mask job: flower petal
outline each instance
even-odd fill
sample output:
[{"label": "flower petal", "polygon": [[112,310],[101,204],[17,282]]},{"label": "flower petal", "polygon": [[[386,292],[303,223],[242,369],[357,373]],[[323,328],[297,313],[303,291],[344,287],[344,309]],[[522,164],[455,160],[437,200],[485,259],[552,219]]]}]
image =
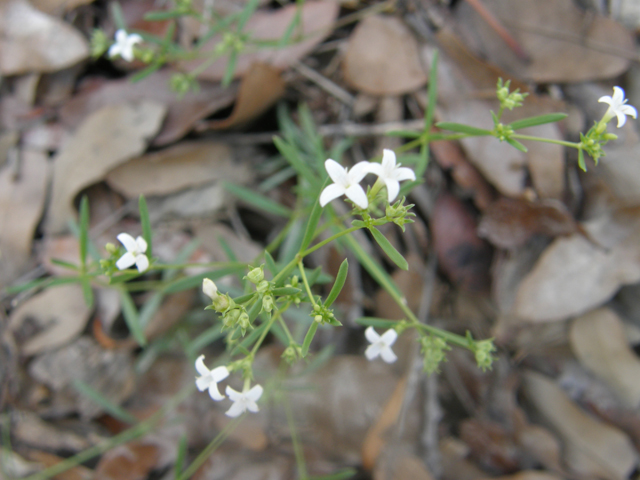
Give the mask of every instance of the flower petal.
[{"label": "flower petal", "polygon": [[211,371],[211,376],[212,378],[216,383],[221,381],[225,379],[229,376],[229,372],[226,366],[220,366],[215,368]]},{"label": "flower petal", "polygon": [[211,382],[211,378],[207,375],[205,376],[197,377],[196,380],[196,385],[199,391],[203,391],[210,387]]},{"label": "flower petal", "polygon": [[404,167],[400,167],[395,169],[394,174],[394,179],[398,181],[410,180],[415,181],[416,177],[415,172],[410,168]]},{"label": "flower petal", "polygon": [[324,207],[328,203],[333,200],[339,197],[345,193],[345,186],[335,183],[327,186],[322,192],[319,201],[321,206]]},{"label": "flower petal", "polygon": [[629,105],[623,105],[620,107],[620,111],[626,115],[632,116],[635,120],[637,117],[637,112],[635,108],[633,106]]},{"label": "flower petal", "polygon": [[378,176],[383,176],[383,169],[382,165],[378,163],[370,162],[369,169],[369,173],[372,173]]},{"label": "flower petal", "polygon": [[346,188],[348,181],[347,170],[335,161],[332,159],[327,159],[325,162],[325,167],[331,179],[337,184],[341,185]]},{"label": "flower petal", "polygon": [[198,373],[203,376],[208,375],[209,375],[210,371],[206,366],[204,363],[204,359],[205,357],[206,356],[202,355],[196,360],[195,364],[195,368]]},{"label": "flower petal", "polygon": [[368,346],[366,350],[365,351],[365,355],[368,360],[372,360],[376,358],[376,357],[380,355],[382,349],[381,344],[377,343],[371,344],[373,345]]},{"label": "flower petal", "polygon": [[246,408],[243,402],[234,402],[232,406],[225,412],[225,416],[226,415],[233,418],[240,416],[244,412]]},{"label": "flower petal", "polygon": [[615,104],[616,108],[623,104],[624,102],[624,90],[618,86],[614,86],[613,88],[614,92],[612,100]]},{"label": "flower petal", "polygon": [[122,29],[118,29],[115,34],[115,41],[119,44],[121,44],[125,42],[128,36],[126,30]]},{"label": "flower petal", "polygon": [[245,398],[249,400],[254,402],[258,400],[261,396],[263,392],[263,388],[261,385],[257,384],[248,391],[244,393]]},{"label": "flower petal", "polygon": [[118,56],[121,53],[122,49],[121,45],[117,43],[113,43],[115,44],[112,44],[108,51],[108,56],[111,58]]},{"label": "flower petal", "polygon": [[134,45],[143,41],[143,38],[138,34],[133,33],[133,34],[128,35],[127,39],[129,44],[133,46]]},{"label": "flower petal", "polygon": [[236,402],[243,398],[243,394],[235,390],[229,386],[227,386],[225,392],[228,397],[233,401]]},{"label": "flower petal", "polygon": [[381,337],[380,336],[374,329],[371,325],[365,331],[365,336],[368,341],[373,344],[379,341]]},{"label": "flower petal", "polygon": [[396,198],[399,192],[400,188],[399,182],[393,179],[389,178],[387,178],[385,182],[385,184],[387,188],[388,195],[388,199],[389,203],[392,203]]},{"label": "flower petal", "polygon": [[618,121],[617,128],[621,128],[626,122],[626,115],[619,110],[618,109],[615,113]]},{"label": "flower petal", "polygon": [[141,273],[145,271],[149,268],[149,261],[147,256],[143,254],[140,254],[135,257],[135,261],[137,269]]},{"label": "flower petal", "polygon": [[136,239],[137,248],[139,253],[145,253],[148,247],[146,240],[141,236],[138,236]]},{"label": "flower petal", "polygon": [[209,386],[209,394],[211,398],[215,401],[220,401],[222,400],[226,397],[220,393],[216,382],[211,382]]},{"label": "flower petal", "polygon": [[611,96],[603,96],[598,99],[599,104],[600,103],[605,103],[611,105],[612,105],[613,101],[613,100]]},{"label": "flower petal", "polygon": [[397,332],[393,329],[389,329],[380,337],[381,341],[386,345],[390,347],[392,345],[393,345],[396,340],[398,336]]},{"label": "flower petal", "polygon": [[132,253],[128,252],[127,252],[116,262],[116,266],[119,270],[123,270],[128,268],[135,264],[136,262],[136,258]]},{"label": "flower petal", "polygon": [[366,209],[368,206],[368,200],[366,195],[363,189],[359,184],[355,184],[346,189],[345,194],[349,199],[362,209]]},{"label": "flower petal", "polygon": [[387,363],[392,363],[396,361],[397,357],[394,353],[391,348],[385,346],[381,349],[380,354],[383,360]]},{"label": "flower petal", "polygon": [[138,246],[137,243],[132,236],[126,233],[122,233],[117,236],[117,238],[122,244],[128,252],[132,252],[137,251]]},{"label": "flower petal", "polygon": [[258,412],[259,410],[258,406],[256,402],[251,400],[248,400],[246,403],[246,409],[254,413]]},{"label": "flower petal", "polygon": [[354,165],[348,172],[348,178],[349,186],[359,183],[368,173],[371,173],[371,167],[372,163],[367,161],[362,161]]},{"label": "flower petal", "polygon": [[387,171],[393,171],[396,166],[396,155],[392,150],[388,149],[384,149],[383,151],[382,164],[383,168]]}]

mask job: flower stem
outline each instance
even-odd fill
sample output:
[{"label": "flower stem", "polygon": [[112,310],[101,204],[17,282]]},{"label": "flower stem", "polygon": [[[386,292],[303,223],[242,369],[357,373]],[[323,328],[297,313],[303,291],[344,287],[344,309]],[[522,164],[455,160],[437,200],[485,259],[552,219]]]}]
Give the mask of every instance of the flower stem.
[{"label": "flower stem", "polygon": [[354,226],[342,231],[337,233],[326,239],[309,248],[303,252],[300,253],[301,259],[308,255],[334,240],[348,234],[358,230],[363,227],[356,227]]},{"label": "flower stem", "polygon": [[519,134],[512,134],[511,137],[512,138],[524,140],[529,140],[559,145],[577,149],[580,148],[580,144],[576,142],[571,142],[559,140],[545,138],[527,135]]}]

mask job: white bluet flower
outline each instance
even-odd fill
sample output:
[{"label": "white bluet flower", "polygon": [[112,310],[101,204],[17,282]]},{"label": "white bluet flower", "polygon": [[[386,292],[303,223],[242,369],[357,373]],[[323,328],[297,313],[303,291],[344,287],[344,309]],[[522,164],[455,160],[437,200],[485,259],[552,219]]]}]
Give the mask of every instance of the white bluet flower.
[{"label": "white bluet flower", "polygon": [[202,355],[195,361],[195,367],[200,376],[201,377],[196,377],[196,385],[199,391],[203,391],[208,389],[209,394],[214,401],[220,401],[226,397],[219,392],[217,384],[229,376],[229,370],[224,366],[220,366],[210,370],[204,365],[204,355]]},{"label": "white bluet flower", "polygon": [[226,393],[228,396],[234,403],[225,414],[230,417],[234,418],[239,416],[247,410],[254,413],[258,412],[259,409],[257,403],[263,392],[263,387],[258,384],[248,390],[245,389],[242,393],[236,391],[229,386],[226,387]]},{"label": "white bluet flower", "polygon": [[331,201],[345,194],[354,204],[363,209],[368,208],[368,200],[365,192],[359,183],[370,170],[370,162],[363,161],[358,163],[348,170],[343,167],[332,159],[325,160],[325,167],[330,177],[334,183],[325,187],[320,196],[320,205],[323,207]]},{"label": "white bluet flower", "polygon": [[597,101],[603,103],[607,103],[609,106],[602,120],[605,124],[615,116],[617,117],[618,123],[617,127],[620,128],[626,123],[626,115],[632,116],[635,120],[637,117],[637,111],[632,105],[626,105],[628,100],[624,98],[625,93],[622,88],[616,86],[612,88],[614,91],[613,97],[609,96],[603,96]]},{"label": "white bluet flower", "polygon": [[398,195],[400,188],[399,182],[406,180],[417,180],[413,169],[399,166],[402,164],[396,164],[396,155],[392,150],[384,149],[383,152],[382,164],[371,163],[370,168],[370,172],[378,175],[380,181],[384,182],[387,188],[388,198],[389,203],[392,203]]},{"label": "white bluet flower", "polygon": [[127,251],[116,263],[116,267],[120,270],[126,269],[135,264],[140,274],[149,268],[149,260],[145,253],[148,247],[146,241],[140,235],[135,239],[130,235],[126,233],[122,233],[117,236],[117,238],[123,245]]},{"label": "white bluet flower", "polygon": [[391,348],[398,336],[397,332],[393,329],[388,329],[383,335],[379,335],[370,325],[365,331],[365,337],[371,344],[366,348],[365,355],[368,360],[372,360],[379,356],[387,363],[392,363],[396,361],[397,357],[394,353]]},{"label": "white bluet flower", "polygon": [[134,61],[134,53],[133,49],[135,45],[143,41],[142,37],[137,34],[128,34],[124,29],[118,29],[115,34],[115,43],[108,49],[108,55],[112,58],[118,55],[125,60],[129,62]]}]

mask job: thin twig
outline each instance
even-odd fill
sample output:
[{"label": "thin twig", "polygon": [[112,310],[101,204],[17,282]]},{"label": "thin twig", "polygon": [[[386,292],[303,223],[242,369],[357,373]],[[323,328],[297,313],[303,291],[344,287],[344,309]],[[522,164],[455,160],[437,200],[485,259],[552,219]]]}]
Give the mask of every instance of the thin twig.
[{"label": "thin twig", "polygon": [[325,91],[350,107],[354,104],[355,98],[348,92],[329,79],[303,63],[298,61],[296,61],[292,66],[298,73],[313,82]]}]

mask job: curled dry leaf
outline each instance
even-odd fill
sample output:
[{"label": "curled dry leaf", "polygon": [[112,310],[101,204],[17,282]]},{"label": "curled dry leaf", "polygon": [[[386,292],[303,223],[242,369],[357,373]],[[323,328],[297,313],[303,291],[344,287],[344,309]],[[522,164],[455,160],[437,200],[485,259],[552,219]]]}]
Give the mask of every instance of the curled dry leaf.
[{"label": "curled dry leaf", "polygon": [[83,331],[89,318],[91,312],[84,299],[81,286],[77,284],[68,284],[46,290],[32,297],[17,307],[10,316],[10,328],[13,332],[23,355],[33,355],[52,350],[69,343]]},{"label": "curled dry leaf", "polygon": [[582,364],[612,388],[621,399],[630,407],[634,408],[640,405],[640,360],[630,347],[626,338],[622,322],[612,310],[605,308],[600,308],[575,319],[572,323],[570,334],[571,345],[572,349]]},{"label": "curled dry leaf", "polygon": [[343,69],[346,81],[357,89],[373,95],[396,95],[411,92],[423,86],[427,80],[427,76],[422,67],[420,59],[417,41],[411,31],[399,18],[388,16],[377,15],[368,17],[361,21],[351,35],[348,43],[343,65]]},{"label": "curled dry leaf", "polygon": [[578,234],[556,239],[541,255],[531,272],[526,275],[518,287],[512,314],[523,320],[536,322],[560,320],[584,313],[610,299],[622,285],[634,283],[640,280],[640,245],[637,240],[640,230],[640,210],[636,208],[620,209],[611,215],[604,215],[582,225],[584,229],[597,244]]},{"label": "curled dry leaf", "polygon": [[564,82],[581,82],[589,80],[616,77],[629,67],[629,58],[633,58],[633,41],[631,33],[615,21],[579,7],[575,3],[562,0],[523,0],[516,2],[508,0],[485,0],[484,4],[505,26],[530,57],[528,62],[519,59],[490,26],[464,3],[456,11],[457,24],[466,44],[477,51],[490,62],[504,69],[514,77],[541,83]]},{"label": "curled dry leaf", "polygon": [[0,3],[0,75],[17,75],[29,72],[51,72],[72,66],[88,57],[89,51],[87,40],[76,30],[68,24],[54,17],[48,15],[33,7],[25,0],[11,0]]},{"label": "curled dry leaf", "polygon": [[553,201],[532,202],[504,197],[493,203],[485,212],[478,227],[478,235],[486,238],[493,244],[501,248],[510,249],[524,245],[534,234],[541,234],[551,236],[569,235],[578,231],[579,227],[571,214],[562,203]]},{"label": "curled dry leaf", "polygon": [[46,187],[49,177],[49,167],[46,154],[30,150],[26,150],[21,153],[20,167],[18,176],[14,179],[14,169],[9,166],[0,171],[0,290],[10,282],[15,280],[15,276],[21,272],[29,261],[34,233],[41,216],[47,191]]},{"label": "curled dry leaf", "polygon": [[[273,11],[258,10],[250,17],[245,26],[244,31],[249,33],[252,40],[265,42],[272,41],[278,42],[284,36],[299,11],[299,21],[291,36],[291,44],[281,48],[273,47],[250,49],[238,55],[234,76],[235,78],[244,76],[254,63],[264,63],[281,70],[286,68],[312,51],[314,47],[330,34],[332,25],[337,17],[339,10],[339,4],[331,0],[316,1],[312,0],[300,5],[289,5]],[[214,80],[221,80],[225,74],[228,60],[226,57],[218,60],[197,76],[201,79]],[[215,36],[202,49],[202,53],[213,50],[221,42],[221,36]],[[197,67],[199,63],[188,62],[183,67],[190,69]]]},{"label": "curled dry leaf", "polygon": [[236,161],[234,153],[228,145],[219,142],[201,141],[199,142],[181,142],[174,146],[136,158],[116,167],[106,175],[106,181],[110,186],[130,199],[138,198],[141,193],[147,196],[164,195],[218,180],[225,180],[242,183],[248,179],[249,173],[246,165]]},{"label": "curled dry leaf", "polygon": [[73,200],[80,190],[103,179],[107,172],[119,164],[142,153],[146,148],[148,141],[160,128],[166,110],[164,106],[153,102],[144,101],[137,104],[121,104],[104,107],[86,118],[74,135],[65,145],[55,158],[51,201],[47,226],[50,233],[57,233],[64,229],[67,221],[74,216]]},{"label": "curled dry leaf", "polygon": [[629,438],[619,430],[596,419],[584,412],[550,379],[532,371],[524,373],[524,387],[527,397],[538,411],[545,421],[549,423],[562,439],[564,448],[563,456],[565,464],[575,473],[582,478],[600,478],[608,480],[622,480],[627,478],[637,464],[637,454]]}]

